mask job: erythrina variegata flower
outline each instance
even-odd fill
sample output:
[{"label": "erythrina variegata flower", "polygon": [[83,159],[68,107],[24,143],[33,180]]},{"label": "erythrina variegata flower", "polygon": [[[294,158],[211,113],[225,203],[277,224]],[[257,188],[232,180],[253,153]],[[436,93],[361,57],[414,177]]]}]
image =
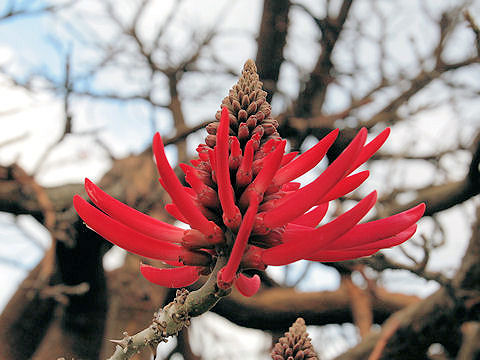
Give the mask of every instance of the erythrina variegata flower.
[{"label": "erythrina variegata flower", "polygon": [[295,180],[318,164],[336,139],[339,130],[334,130],[303,154],[285,153],[286,140],[282,140],[277,131],[278,123],[273,117],[253,61],[248,59],[238,82],[230,91],[216,115],[217,122],[210,123],[207,127],[208,137],[197,148],[198,158],[191,161],[191,165],[179,164],[190,187],[183,186],[167,161],[162,140],[158,132],[153,138],[153,149],[161,183],[172,199],[165,209],[177,219],[190,225],[190,229],[185,230],[150,217],[131,208],[111,197],[87,179],[84,186],[95,207],[76,195],[74,199],[74,207],[87,225],[109,241],[131,252],[148,258],[160,260],[173,267],[164,269],[141,264],[140,272],[151,282],[168,287],[188,286],[198,280],[201,274],[208,274],[219,257],[227,257],[229,262],[218,272],[217,281],[219,288],[228,289],[233,283],[243,295],[252,296],[260,288],[259,276],[247,277],[242,271],[249,269],[264,269],[269,265],[285,265],[303,259],[326,262],[352,259],[370,255],[381,249],[401,244],[416,232],[416,223],[423,214],[425,208],[423,204],[389,218],[358,224],[375,204],[376,192],[371,193],[343,214],[322,226],[317,226],[326,214],[329,202],[354,190],[369,176],[368,171],[353,172],[370,158],[385,142],[389,134],[388,127],[366,145],[367,130],[363,128],[334,162],[313,182],[302,187]]}]

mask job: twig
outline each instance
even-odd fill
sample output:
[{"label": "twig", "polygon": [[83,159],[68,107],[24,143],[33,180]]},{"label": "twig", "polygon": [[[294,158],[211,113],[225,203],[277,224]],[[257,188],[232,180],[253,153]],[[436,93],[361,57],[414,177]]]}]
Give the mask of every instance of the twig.
[{"label": "twig", "polygon": [[466,20],[467,20],[475,35],[476,39],[476,44],[477,52],[480,56],[480,28],[468,10],[467,9],[464,13],[464,16]]},{"label": "twig", "polygon": [[388,341],[395,333],[400,326],[400,320],[396,313],[391,319],[385,326],[380,337],[375,345],[373,350],[368,359],[369,360],[379,360],[386,345]]},{"label": "twig", "polygon": [[129,359],[148,345],[155,347],[161,342],[167,342],[168,336],[177,335],[182,328],[190,325],[190,318],[198,316],[209,310],[223,297],[230,292],[217,288],[217,273],[226,263],[226,258],[221,257],[217,259],[215,267],[206,283],[199,289],[190,293],[186,289],[178,290],[175,299],[154,315],[153,323],[147,328],[132,336],[125,334],[124,339],[111,341],[117,344],[114,354],[107,360],[124,360]]},{"label": "twig", "polygon": [[87,282],[83,282],[76,285],[70,285],[60,284],[52,286],[42,287],[40,290],[40,298],[52,298],[63,305],[67,305],[69,301],[69,295],[82,295],[90,290],[90,286]]},{"label": "twig", "polygon": [[0,142],[0,148],[3,147],[10,145],[15,143],[26,139],[29,135],[29,133],[26,133],[22,134],[6,140],[2,142]]}]

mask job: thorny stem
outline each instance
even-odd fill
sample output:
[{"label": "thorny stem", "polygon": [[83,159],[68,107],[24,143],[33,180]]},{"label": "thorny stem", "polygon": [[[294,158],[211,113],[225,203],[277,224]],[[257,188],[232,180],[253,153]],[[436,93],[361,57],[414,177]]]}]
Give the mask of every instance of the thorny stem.
[{"label": "thorny stem", "polygon": [[147,328],[134,335],[130,336],[126,333],[124,339],[111,341],[117,344],[114,354],[108,360],[124,360],[129,359],[148,345],[153,349],[161,342],[168,342],[167,338],[178,333],[184,326],[187,327],[190,323],[190,318],[201,315],[209,310],[223,297],[229,294],[231,290],[223,290],[218,288],[217,283],[217,274],[220,269],[224,267],[227,261],[226,257],[218,257],[215,267],[206,283],[199,289],[190,293],[186,289],[178,290],[175,299],[154,315],[153,323]]}]

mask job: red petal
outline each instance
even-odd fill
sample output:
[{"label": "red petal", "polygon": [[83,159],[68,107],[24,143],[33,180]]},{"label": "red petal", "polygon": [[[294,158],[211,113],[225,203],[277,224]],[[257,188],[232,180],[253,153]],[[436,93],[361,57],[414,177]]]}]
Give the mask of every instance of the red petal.
[{"label": "red petal", "polygon": [[302,225],[308,227],[314,227],[318,226],[318,225],[324,217],[328,209],[329,204],[328,205],[328,202],[321,204],[293,221],[292,222],[293,224]]},{"label": "red petal", "polygon": [[242,187],[247,185],[251,182],[252,176],[252,167],[254,151],[253,147],[253,143],[250,139],[246,145],[244,150],[244,154],[240,165],[237,171],[236,176],[236,183],[237,187]]},{"label": "red petal", "polygon": [[246,249],[242,258],[241,264],[241,268],[245,270],[246,269],[250,269],[265,270],[267,266],[262,260],[262,254],[264,250],[256,246],[248,244]]},{"label": "red petal", "polygon": [[239,141],[237,137],[230,136],[230,150],[231,148],[229,159],[229,168],[232,170],[236,170],[239,166],[241,162],[242,156],[242,152],[241,150]]},{"label": "red petal", "polygon": [[241,218],[241,212],[235,204],[234,194],[230,178],[229,163],[229,153],[228,134],[230,121],[228,109],[225,106],[222,111],[219,128],[217,134],[217,142],[215,147],[216,157],[216,175],[218,187],[218,194],[222,209],[224,222],[229,228],[236,229],[240,226]]},{"label": "red petal", "polygon": [[339,130],[335,129],[322,139],[313,147],[288,164],[281,168],[277,173],[273,182],[274,185],[278,186],[295,179],[309,171],[319,163],[325,155],[337,137]]},{"label": "red petal", "polygon": [[143,264],[140,265],[140,270],[143,276],[149,281],[158,285],[171,288],[176,288],[189,286],[198,280],[200,276],[198,267],[190,266],[181,267],[177,268],[167,268],[163,269]]},{"label": "red petal", "polygon": [[235,282],[235,286],[237,289],[243,296],[250,297],[256,294],[258,291],[260,287],[261,282],[260,277],[256,274],[252,277],[251,278],[244,275],[240,273],[237,278]]},{"label": "red petal", "polygon": [[286,165],[295,158],[298,154],[298,152],[292,152],[284,155],[282,159],[281,164],[282,167]]},{"label": "red petal", "polygon": [[367,179],[369,175],[369,170],[363,171],[353,175],[351,175],[343,179],[336,185],[322,198],[320,202],[327,202],[341,197],[349,193],[357,188]]},{"label": "red petal", "polygon": [[76,211],[86,224],[96,232],[107,240],[130,252],[153,259],[177,261],[184,248],[169,242],[161,241],[152,237],[142,234],[115,220],[105,214],[91,205],[79,196],[75,195],[73,201]]},{"label": "red petal", "polygon": [[159,133],[156,133],[153,140],[153,150],[157,163],[157,168],[166,187],[165,188],[180,211],[187,220],[191,227],[196,229],[209,236],[212,238],[212,243],[218,243],[223,241],[223,236],[220,236],[220,232],[217,226],[206,218],[195,205],[193,200],[184,190],[182,185],[176,176],[167,159],[164,151],[164,147]]},{"label": "red petal", "polygon": [[299,189],[301,185],[301,183],[297,182],[289,182],[282,185],[281,190],[286,192],[291,191],[295,191]]},{"label": "red petal", "polygon": [[294,232],[285,231],[284,238],[291,238],[286,242],[273,248],[265,250],[262,255],[263,262],[268,265],[285,265],[307,257],[319,251],[320,249],[325,248],[333,241],[347,232],[361,220],[375,204],[376,198],[376,192],[374,191],[362,200],[354,207],[329,223],[317,229],[312,229],[309,231],[299,231],[296,238]]},{"label": "red petal", "polygon": [[425,210],[425,204],[422,203],[413,208],[392,216],[382,219],[361,224],[358,225],[341,237],[335,240],[331,245],[337,248],[348,248],[358,246],[394,236],[410,227],[420,219]]},{"label": "red petal", "polygon": [[283,199],[281,204],[276,208],[265,213],[263,217],[264,225],[268,228],[274,228],[285,224],[300,216],[313,206],[319,203],[323,196],[339,182],[343,178],[361,149],[366,137],[366,130],[364,127],[351,143],[342,153],[316,180]]},{"label": "red petal", "polygon": [[258,207],[258,202],[256,198],[252,197],[249,203],[250,204],[246,212],[237,235],[228,261],[226,265],[219,273],[219,283],[231,284],[235,276],[243,256],[253,225]]},{"label": "red petal", "polygon": [[371,141],[366,145],[363,148],[360,154],[354,163],[350,170],[350,174],[352,172],[364,163],[384,144],[388,137],[390,133],[390,129],[388,127],[384,130]]},{"label": "red petal", "polygon": [[200,178],[196,169],[190,167],[184,164],[180,164],[180,166],[186,175],[185,179],[192,187],[196,194],[196,197],[201,204],[206,206],[216,208],[219,204],[219,202],[217,194],[215,190],[205,184]]},{"label": "red petal", "polygon": [[330,250],[319,252],[315,258],[308,259],[312,261],[329,262],[333,262],[350,260],[372,255],[381,249],[376,249],[374,250]]},{"label": "red petal", "polygon": [[258,174],[253,182],[247,187],[243,193],[240,198],[240,205],[243,209],[247,207],[252,194],[257,198],[258,202],[262,201],[264,192],[270,184],[280,165],[281,160],[283,156],[286,140],[277,143],[276,146],[277,146],[275,150],[265,157],[264,165]]},{"label": "red petal", "polygon": [[188,224],[188,220],[184,217],[178,208],[175,204],[168,204],[166,205],[165,206],[165,210],[172,216],[178,220],[187,224]]},{"label": "red petal", "polygon": [[116,220],[139,232],[163,241],[180,242],[183,235],[183,229],[174,226],[163,222],[146,215],[126,205],[110,196],[103,191],[87,178],[85,180],[85,188],[88,195],[92,201],[96,206]]},{"label": "red petal", "polygon": [[365,244],[358,246],[352,246],[352,248],[347,250],[366,250],[381,249],[393,247],[401,244],[412,237],[415,234],[417,227],[416,223],[405,230],[393,236],[376,241]]}]

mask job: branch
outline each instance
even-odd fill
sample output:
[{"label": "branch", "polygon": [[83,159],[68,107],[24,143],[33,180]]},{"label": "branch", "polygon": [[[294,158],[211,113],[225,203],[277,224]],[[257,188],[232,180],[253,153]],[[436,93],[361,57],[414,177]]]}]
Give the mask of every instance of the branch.
[{"label": "branch", "polygon": [[410,202],[405,204],[392,203],[386,208],[386,212],[391,213],[401,212],[421,202],[425,202],[427,206],[425,215],[430,216],[438,212],[445,210],[454,206],[460,204],[476,195],[480,194],[480,171],[479,167],[480,159],[480,132],[475,138],[472,145],[472,160],[469,167],[469,171],[465,179],[458,181],[451,182],[439,185],[431,186],[416,190],[417,194],[416,198]]},{"label": "branch", "polygon": [[[340,289],[333,291],[307,292],[299,292],[293,288],[276,288],[262,289],[253,297],[247,298],[234,291],[214,307],[212,311],[240,326],[262,330],[283,332],[299,316],[305,319],[308,324],[315,325],[340,324],[352,321],[351,305],[347,287],[345,283],[341,283]],[[393,313],[410,305],[417,303],[420,299],[414,296],[397,293],[390,293],[378,285],[370,298],[374,322],[381,323]]]},{"label": "branch", "polygon": [[0,21],[9,20],[15,17],[39,15],[47,12],[52,13],[72,5],[77,1],[72,0],[63,4],[53,5],[47,5],[40,7],[36,9],[30,9],[26,8],[22,9],[15,9],[14,2],[12,2],[6,12],[0,15]]},{"label": "branch", "polygon": [[206,283],[199,289],[190,293],[186,289],[178,290],[175,299],[154,315],[153,322],[149,327],[138,333],[132,336],[127,335],[121,340],[112,341],[117,344],[115,352],[108,360],[125,360],[129,359],[141,350],[147,345],[155,347],[161,342],[166,342],[168,337],[178,334],[182,329],[190,324],[190,318],[198,316],[209,310],[223,297],[230,292],[217,288],[217,273],[226,263],[226,258],[218,258],[217,262],[213,271]]},{"label": "branch", "polygon": [[353,0],[344,0],[340,8],[338,16],[335,19],[328,16],[324,19],[320,19],[314,18],[322,33],[321,46],[321,52],[310,78],[301,92],[298,97],[298,101],[295,107],[294,115],[302,117],[312,114],[316,115],[321,112],[325,98],[327,86],[332,80],[332,76],[331,72],[334,67],[331,58],[333,51],[342,31],[350,10]]},{"label": "branch", "polygon": [[264,83],[264,87],[268,94],[267,101],[270,102],[276,90],[276,85],[279,78],[280,68],[284,60],[283,51],[285,46],[288,27],[288,16],[291,2],[288,0],[265,0],[263,10],[259,36],[257,42],[257,49],[256,62],[260,78]]}]

